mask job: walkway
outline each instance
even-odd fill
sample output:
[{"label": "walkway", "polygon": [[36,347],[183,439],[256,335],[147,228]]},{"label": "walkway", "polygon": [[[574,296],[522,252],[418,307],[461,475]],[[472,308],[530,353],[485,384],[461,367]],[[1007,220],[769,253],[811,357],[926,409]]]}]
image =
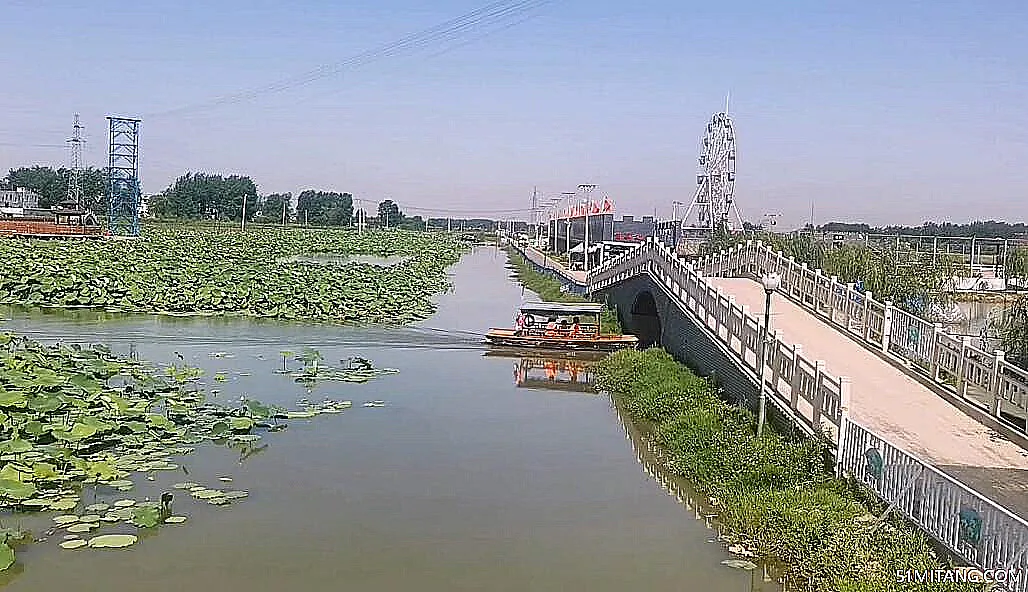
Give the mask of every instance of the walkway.
[{"label": "walkway", "polygon": [[587,274],[583,271],[572,271],[568,269],[560,263],[546,256],[541,252],[530,246],[527,245],[519,248],[529,259],[541,266],[550,268],[555,270],[564,276],[580,284],[585,284]]},{"label": "walkway", "polygon": [[[1028,452],[962,412],[928,388],[791,301],[779,296],[773,300],[771,327],[781,333],[783,342],[801,344],[806,355],[825,362],[830,373],[851,378],[851,417],[887,440],[933,464],[1024,518],[1028,518]],[[706,281],[735,297],[739,305],[747,305],[758,318],[763,317],[765,296],[762,287],[757,282],[746,279],[707,277]]]}]

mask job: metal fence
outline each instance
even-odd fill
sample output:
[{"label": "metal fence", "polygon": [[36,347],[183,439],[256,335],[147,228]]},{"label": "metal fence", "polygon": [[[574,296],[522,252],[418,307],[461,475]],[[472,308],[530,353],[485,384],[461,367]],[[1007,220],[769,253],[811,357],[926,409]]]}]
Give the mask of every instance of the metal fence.
[{"label": "metal fence", "polygon": [[1011,428],[1022,433],[1028,433],[1028,372],[1006,361],[1002,351],[986,352],[959,337],[951,336],[942,326],[896,308],[890,301],[877,301],[871,291],[860,291],[852,284],[847,284],[769,248],[759,241],[751,241],[725,251],[704,257],[695,262],[696,268],[708,275],[761,275],[778,272],[782,279],[782,292],[812,312],[838,328],[855,336],[869,349],[881,352],[990,414]]},{"label": "metal fence", "polygon": [[1012,592],[1028,592],[1028,523],[940,470],[891,444],[847,417],[837,451],[837,467],[841,473],[851,476],[869,488],[893,510],[898,511],[962,559],[982,570],[1007,570],[1016,576],[1010,578],[1004,587]]},{"label": "metal fence", "polygon": [[764,331],[763,322],[733,298],[709,283],[693,267],[676,256],[667,246],[655,241],[649,241],[640,247],[617,258],[590,274],[588,289],[596,291],[638,275],[647,274],[660,286],[674,303],[691,317],[724,347],[740,367],[749,373],[758,384],[762,377],[770,393],[770,400],[787,416],[810,434],[827,434],[834,443],[838,435],[843,415],[848,405],[850,384],[848,378],[835,376],[826,371],[824,362],[806,357],[801,346],[785,343],[773,330],[767,341],[768,353],[763,369],[760,364],[760,345]]},{"label": "metal fence", "polygon": [[[862,292],[756,243],[711,255],[694,264],[685,263],[660,242],[651,241],[604,264],[589,274],[588,290],[599,290],[645,273],[731,352],[738,365],[756,375],[761,323],[745,308],[704,280],[704,275],[780,273],[784,292],[827,321],[859,338],[865,346],[907,363],[969,400],[980,399],[996,417],[1005,408],[1023,411],[1028,403],[1028,373],[1004,361],[1002,352],[988,354],[943,331],[940,326],[875,300],[870,292]],[[811,361],[802,354],[802,346],[785,343],[772,334],[766,373],[773,401],[809,432],[826,430],[836,446],[837,471],[863,483],[893,510],[898,511],[955,554],[981,570],[1005,569],[1017,574],[1002,586],[1011,592],[1028,592],[1028,523],[944,472],[887,442],[848,417],[849,380],[830,376],[821,361]]]}]

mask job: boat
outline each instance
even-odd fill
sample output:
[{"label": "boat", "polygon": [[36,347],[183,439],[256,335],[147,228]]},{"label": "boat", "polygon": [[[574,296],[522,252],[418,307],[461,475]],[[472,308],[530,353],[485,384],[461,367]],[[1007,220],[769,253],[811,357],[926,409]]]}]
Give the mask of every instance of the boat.
[{"label": "boat", "polygon": [[638,338],[632,335],[612,334],[603,334],[600,320],[604,305],[596,303],[563,303],[529,302],[521,306],[517,315],[518,322],[516,328],[490,328],[485,337],[487,343],[494,346],[562,351],[579,350],[609,352],[638,346]]}]

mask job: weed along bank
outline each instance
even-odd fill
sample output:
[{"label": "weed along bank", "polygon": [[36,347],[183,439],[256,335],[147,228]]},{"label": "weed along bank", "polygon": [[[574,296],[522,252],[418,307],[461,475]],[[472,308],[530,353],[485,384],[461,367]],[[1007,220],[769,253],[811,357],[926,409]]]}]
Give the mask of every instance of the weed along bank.
[{"label": "weed along bank", "polygon": [[[597,387],[618,398],[631,420],[647,424],[655,441],[665,454],[667,470],[683,477],[708,499],[730,545],[745,557],[770,560],[779,568],[787,589],[883,591],[922,589],[915,583],[896,573],[924,573],[949,567],[925,535],[895,515],[879,520],[884,507],[874,502],[857,484],[835,477],[826,439],[788,437],[772,429],[756,437],[756,416],[743,407],[726,402],[713,383],[697,376],[661,349],[617,352],[597,365]],[[939,590],[981,590],[973,585],[942,582]]]},{"label": "weed along bank", "polygon": [[[926,332],[927,321],[907,313],[754,241],[689,261],[653,239],[593,270],[586,281],[589,291],[615,307],[626,329],[663,350],[617,353],[599,365],[597,382],[623,402],[633,418],[650,423],[658,445],[668,448],[669,468],[691,481],[718,509],[719,520],[745,549],[786,566],[783,573],[790,585],[818,589],[867,590],[921,589],[927,585],[980,590],[985,579],[999,589],[1021,592],[1028,586],[1017,574],[1028,569],[1028,499],[1019,494],[1028,462],[1020,417],[1028,381],[1000,353],[986,354],[967,342],[959,353],[948,346],[954,338],[940,328]],[[759,407],[765,401],[770,421],[761,434]],[[939,377],[952,370],[959,378],[955,387]]]}]

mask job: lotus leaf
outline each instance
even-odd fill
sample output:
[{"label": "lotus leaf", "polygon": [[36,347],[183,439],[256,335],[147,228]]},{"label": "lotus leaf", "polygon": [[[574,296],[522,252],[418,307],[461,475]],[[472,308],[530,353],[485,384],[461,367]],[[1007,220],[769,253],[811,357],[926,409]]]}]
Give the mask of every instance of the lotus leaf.
[{"label": "lotus leaf", "polygon": [[8,544],[0,544],[0,571],[4,571],[11,567],[15,560],[15,552]]},{"label": "lotus leaf", "polygon": [[11,498],[21,500],[27,499],[33,496],[36,492],[36,487],[30,483],[25,483],[18,480],[7,478],[0,478],[0,495]]},{"label": "lotus leaf", "polygon": [[27,452],[33,449],[32,443],[19,438],[0,442],[0,452],[12,453],[17,454]]},{"label": "lotus leaf", "polygon": [[134,506],[137,503],[136,500],[128,499],[116,500],[118,501],[113,502],[113,506],[118,508]]},{"label": "lotus leaf", "polygon": [[25,407],[26,403],[26,397],[24,393],[20,391],[9,391],[0,389],[0,407]]},{"label": "lotus leaf", "polygon": [[80,539],[72,539],[60,543],[60,547],[70,550],[78,549],[84,547],[88,545],[87,541]]},{"label": "lotus leaf", "polygon": [[59,475],[56,470],[57,467],[53,464],[40,462],[40,463],[33,463],[33,475],[38,479],[42,479],[46,480],[51,479],[55,479],[59,477]]},{"label": "lotus leaf", "polygon": [[74,499],[61,499],[52,503],[50,507],[54,510],[58,510],[62,511],[71,510],[78,506],[78,500]]},{"label": "lotus leaf", "polygon": [[107,534],[91,538],[88,542],[89,547],[94,548],[120,548],[129,546],[135,543],[139,539],[135,535],[123,534]]},{"label": "lotus leaf", "polygon": [[230,428],[235,431],[244,432],[252,429],[255,423],[253,419],[246,417],[234,417],[229,420]]},{"label": "lotus leaf", "polygon": [[139,506],[134,508],[133,515],[131,522],[135,525],[142,528],[151,528],[157,526],[161,521],[160,512],[157,507],[149,506]]},{"label": "lotus leaf", "polygon": [[67,527],[68,532],[77,533],[82,533],[87,532],[99,526],[98,523],[86,523],[80,522]]},{"label": "lotus leaf", "polygon": [[61,525],[74,523],[79,521],[79,517],[75,515],[58,515],[53,518],[53,520],[56,524]]},{"label": "lotus leaf", "polygon": [[178,524],[183,523],[187,520],[187,516],[170,516],[164,520],[165,523],[170,524]]}]

